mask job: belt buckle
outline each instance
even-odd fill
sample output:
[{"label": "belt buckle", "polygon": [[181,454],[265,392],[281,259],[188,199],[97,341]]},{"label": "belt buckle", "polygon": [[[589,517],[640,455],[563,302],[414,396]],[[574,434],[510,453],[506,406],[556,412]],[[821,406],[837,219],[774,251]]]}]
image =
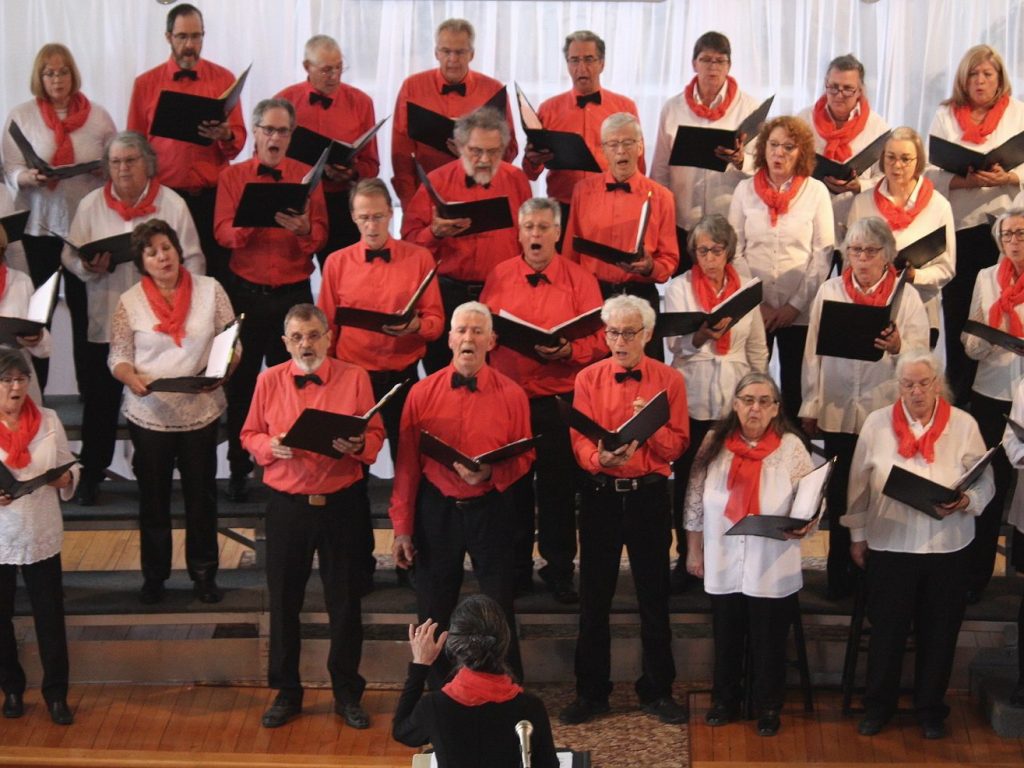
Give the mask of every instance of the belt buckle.
[{"label": "belt buckle", "polygon": [[614,478],[613,489],[618,493],[624,493],[634,491],[638,488],[638,481],[634,478]]},{"label": "belt buckle", "polygon": [[323,494],[312,494],[307,496],[307,502],[309,506],[322,507],[327,505],[327,497]]}]

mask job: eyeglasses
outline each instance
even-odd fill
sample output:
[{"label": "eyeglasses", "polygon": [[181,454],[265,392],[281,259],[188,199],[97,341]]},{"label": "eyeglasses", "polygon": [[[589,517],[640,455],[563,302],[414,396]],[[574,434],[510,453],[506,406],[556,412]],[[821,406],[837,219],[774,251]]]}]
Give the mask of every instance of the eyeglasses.
[{"label": "eyeglasses", "polygon": [[900,155],[898,156],[892,153],[885,153],[883,156],[885,164],[894,165],[907,166],[916,162],[916,156],[906,155]]},{"label": "eyeglasses", "polygon": [[504,151],[502,147],[486,148],[467,146],[465,149],[469,156],[474,159],[478,159],[484,156],[491,158],[498,158],[502,155]]},{"label": "eyeglasses", "polygon": [[841,86],[830,84],[825,86],[825,91],[832,96],[841,95],[845,98],[851,97],[859,92],[859,87],[853,86]]},{"label": "eyeglasses", "polygon": [[610,152],[614,153],[619,151],[620,149],[627,152],[632,150],[640,143],[635,139],[626,139],[628,140],[614,141],[606,141],[601,143],[603,147]]},{"label": "eyeglasses", "polygon": [[259,124],[254,126],[261,131],[263,135],[269,138],[276,136],[283,138],[287,136],[292,132],[292,128],[288,127],[277,127]]},{"label": "eyeglasses", "polygon": [[797,145],[793,143],[783,143],[775,141],[767,141],[767,150],[771,152],[781,149],[788,154],[796,151]]},{"label": "eyeglasses", "polygon": [[1000,240],[1004,242],[1016,241],[1017,242],[1024,242],[1024,229],[1018,229],[1016,230],[1005,230],[1000,233]]},{"label": "eyeglasses", "polygon": [[325,334],[318,331],[313,331],[307,334],[296,333],[290,334],[287,338],[292,344],[299,345],[303,343],[304,341],[310,344],[315,344],[323,338]]},{"label": "eyeglasses", "polygon": [[392,214],[373,214],[371,215],[359,215],[352,218],[359,225],[365,225],[371,223],[379,223],[388,219]]},{"label": "eyeglasses", "polygon": [[465,57],[472,53],[472,49],[466,48],[459,49],[441,48],[436,48],[435,50],[436,54],[442,58],[456,58],[460,59]]},{"label": "eyeglasses", "polygon": [[922,391],[927,391],[936,380],[937,377],[932,377],[923,380],[915,381],[911,381],[903,379],[899,379],[899,385],[902,390],[907,391],[913,391],[918,388]]},{"label": "eyeglasses", "polygon": [[884,248],[880,246],[848,246],[846,250],[847,255],[853,257],[858,257],[865,256],[869,258],[874,258],[883,252]]},{"label": "eyeglasses", "polygon": [[72,76],[71,75],[71,70],[67,66],[58,70],[52,70],[48,69],[41,72],[41,77],[48,79],[60,79]]},{"label": "eyeglasses", "polygon": [[601,58],[591,55],[580,57],[579,56],[567,57],[566,61],[570,66],[575,67],[581,65],[591,66],[602,60]]},{"label": "eyeglasses", "polygon": [[171,35],[173,41],[180,44],[188,42],[199,42],[204,38],[205,32],[198,32],[196,33],[176,33]]},{"label": "eyeglasses", "polygon": [[700,56],[695,60],[699,63],[706,66],[724,66],[730,64],[730,59],[727,57],[714,57]]},{"label": "eyeglasses", "polygon": [[709,254],[716,256],[721,256],[726,253],[726,249],[723,245],[716,245],[709,247],[703,246],[695,248],[695,254],[699,257],[703,257]]},{"label": "eyeglasses", "polygon": [[110,166],[116,168],[123,167],[128,168],[133,166],[141,160],[141,155],[122,158],[112,158],[108,161]]},{"label": "eyeglasses", "polygon": [[0,377],[0,384],[7,387],[11,387],[15,385],[22,386],[27,385],[30,380],[28,376],[22,376],[8,377]]},{"label": "eyeglasses", "polygon": [[777,400],[770,396],[766,396],[756,397],[748,395],[746,396],[737,396],[736,400],[746,408],[750,408],[757,404],[761,409],[765,409],[777,403]]},{"label": "eyeglasses", "polygon": [[614,342],[621,338],[626,343],[632,342],[645,328],[642,327],[638,329],[624,329],[622,330],[610,328],[605,328],[605,336],[610,342]]}]

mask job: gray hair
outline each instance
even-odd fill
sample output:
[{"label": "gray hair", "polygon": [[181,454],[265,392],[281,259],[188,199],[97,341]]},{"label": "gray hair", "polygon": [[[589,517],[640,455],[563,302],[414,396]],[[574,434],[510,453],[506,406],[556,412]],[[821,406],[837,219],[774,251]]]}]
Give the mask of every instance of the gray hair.
[{"label": "gray hair", "polygon": [[[909,141],[914,144],[917,157],[915,164],[914,176],[917,178],[922,174],[927,163],[927,158],[925,146],[918,132],[910,126],[901,126],[892,130],[890,137],[886,142],[886,146],[893,141]],[[879,160],[879,167],[884,173],[884,150],[883,155]]]},{"label": "gray hair", "polygon": [[290,321],[295,320],[302,322],[307,322],[315,319],[321,324],[325,332],[330,328],[327,317],[323,311],[318,307],[310,303],[301,303],[293,306],[289,309],[284,319],[283,328],[283,332],[287,335],[287,327]]},{"label": "gray hair", "polygon": [[112,146],[116,144],[139,152],[145,165],[147,179],[151,179],[157,176],[157,155],[144,135],[135,131],[121,131],[112,137],[105,146],[102,161],[109,178],[110,153]]},{"label": "gray hair", "polygon": [[286,111],[289,117],[290,129],[294,130],[296,122],[295,108],[290,101],[280,98],[272,98],[259,101],[253,109],[251,115],[252,126],[254,127],[260,124],[266,112],[272,109],[282,109]]},{"label": "gray hair", "polygon": [[725,216],[718,214],[712,214],[702,217],[690,231],[687,237],[686,247],[689,254],[695,256],[696,241],[699,236],[704,235],[710,238],[713,242],[725,246],[727,255],[727,261],[731,262],[735,256],[738,240],[736,232]]},{"label": "gray hair", "polygon": [[920,347],[916,347],[907,350],[900,353],[896,361],[895,374],[897,378],[901,378],[907,367],[916,364],[926,364],[936,376],[942,377],[944,374],[944,370],[938,357],[932,352],[925,348]]},{"label": "gray hair", "polygon": [[32,377],[31,367],[20,350],[9,348],[0,348],[0,376],[4,376],[13,370],[18,372],[28,377]]},{"label": "gray hair", "polygon": [[352,187],[349,193],[349,211],[353,209],[354,201],[357,196],[375,196],[383,198],[390,209],[393,207],[390,193],[384,181],[378,178],[367,178],[359,181]]},{"label": "gray hair", "polygon": [[858,239],[864,240],[884,248],[883,254],[886,264],[893,264],[897,251],[895,239],[889,226],[885,220],[876,216],[858,219],[849,228],[842,246],[844,257],[851,243]]},{"label": "gray hair", "polygon": [[333,52],[341,52],[340,46],[334,38],[325,34],[317,34],[308,39],[304,47],[304,61],[311,62],[316,51],[321,50],[327,50]]},{"label": "gray hair", "polygon": [[1001,237],[1002,225],[1003,221],[1013,217],[1024,218],[1024,207],[1011,207],[998,216],[992,226],[992,236],[998,247],[1000,254],[1003,254],[1003,247]]},{"label": "gray hair", "polygon": [[493,321],[490,309],[484,304],[478,301],[470,301],[459,305],[453,310],[451,324],[453,328],[455,318],[461,314],[467,314],[474,313],[482,315],[485,319],[485,326],[489,333],[493,330]]},{"label": "gray hair", "polygon": [[561,228],[561,207],[558,201],[550,197],[532,197],[523,202],[520,207],[518,213],[518,218],[520,221],[526,216],[530,214],[546,211],[550,211],[555,225]]},{"label": "gray hair", "polygon": [[463,147],[468,143],[471,132],[476,129],[484,131],[498,131],[500,135],[503,154],[510,141],[510,131],[505,117],[496,108],[484,106],[456,120],[453,135],[456,146]]},{"label": "gray hair", "polygon": [[628,127],[632,128],[635,134],[636,139],[642,141],[643,137],[641,128],[638,119],[632,114],[625,112],[619,112],[611,115],[604,120],[601,127],[600,133],[602,141],[610,133],[624,129]]},{"label": "gray hair", "polygon": [[601,312],[601,320],[607,326],[614,316],[620,315],[639,314],[641,318],[644,329],[653,331],[656,320],[655,311],[649,302],[640,297],[627,294],[619,294],[609,298],[604,302]]},{"label": "gray hair", "polygon": [[472,24],[468,20],[460,18],[451,18],[441,22],[437,28],[435,34],[435,43],[442,32],[449,32],[457,34],[463,33],[468,35],[469,45],[472,51],[475,41],[475,30]]},{"label": "gray hair", "polygon": [[606,47],[604,40],[592,31],[586,30],[577,30],[566,36],[563,48],[563,56],[567,58],[570,45],[574,42],[583,43],[595,43],[597,50],[599,59],[605,59]]},{"label": "gray hair", "polygon": [[861,85],[863,86],[865,78],[865,70],[863,64],[851,53],[835,57],[829,64],[826,70],[826,81],[829,73],[834,70],[840,72],[857,71]]}]

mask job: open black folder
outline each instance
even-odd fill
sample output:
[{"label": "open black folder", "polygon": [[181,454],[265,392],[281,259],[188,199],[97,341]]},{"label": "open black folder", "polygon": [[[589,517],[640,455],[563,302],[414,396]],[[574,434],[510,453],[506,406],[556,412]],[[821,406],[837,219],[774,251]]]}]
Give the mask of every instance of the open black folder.
[{"label": "open black folder", "polygon": [[1019,355],[1024,355],[1024,340],[1003,331],[974,320],[969,319],[965,322],[963,331]]},{"label": "open black folder", "polygon": [[601,168],[581,135],[571,132],[545,129],[538,115],[516,82],[515,86],[520,112],[521,124],[529,142],[537,152],[550,151],[555,156],[545,164],[549,170],[571,170],[589,172],[600,172]]},{"label": "open black folder", "polygon": [[[408,134],[413,140],[429,146],[441,152],[449,153],[456,157],[447,143],[452,137],[455,124],[455,120],[409,101],[407,107]],[[507,95],[504,85],[481,107],[493,107],[505,116],[507,109]]]},{"label": "open black folder", "polygon": [[754,278],[735,293],[718,304],[709,312],[664,312],[657,319],[657,332],[660,337],[684,336],[695,333],[705,322],[710,328],[715,326],[725,317],[731,318],[729,329],[762,303],[763,296],[763,286],[759,278]]},{"label": "open black folder", "polygon": [[596,444],[600,439],[605,450],[613,451],[636,440],[639,444],[643,444],[650,436],[667,423],[670,414],[667,394],[667,390],[662,390],[649,400],[643,408],[614,431],[609,431],[586,415],[574,408],[562,398],[556,398],[561,417],[568,426],[582,434]]},{"label": "open black folder", "polygon": [[696,167],[721,172],[725,171],[731,163],[718,157],[714,151],[720,146],[731,150],[742,134],[747,144],[754,139],[761,125],[765,121],[774,99],[774,95],[767,99],[740,123],[737,129],[733,130],[695,126],[681,126],[677,128],[669,161],[669,165]]},{"label": "open black folder", "polygon": [[815,155],[815,165],[812,175],[815,179],[822,180],[826,177],[831,177],[843,181],[857,178],[879,159],[892,132],[891,130],[883,133],[852,158],[842,163],[830,159],[820,154]]},{"label": "open black folder", "polygon": [[305,127],[297,126],[292,135],[286,155],[303,163],[312,166],[316,164],[325,149],[330,149],[326,164],[335,165],[350,166],[356,157],[371,141],[388,118],[385,117],[351,143],[331,138]]},{"label": "open black folder", "polygon": [[420,437],[420,452],[449,468],[453,468],[453,464],[457,462],[474,472],[479,471],[482,464],[491,464],[518,456],[533,448],[539,439],[540,435],[525,438],[509,443],[498,448],[472,457],[468,456],[449,444],[425,430],[421,430]]},{"label": "open black folder", "polygon": [[998,163],[1004,170],[1009,171],[1024,162],[1024,132],[1021,132],[987,153],[981,153],[933,135],[929,136],[929,161],[942,169],[962,177],[966,176],[970,169],[985,171]]},{"label": "open black folder", "polygon": [[54,166],[41,159],[16,122],[12,120],[8,129],[9,133],[22,154],[25,161],[28,166],[50,178],[63,180],[78,175],[89,173],[102,168],[102,161],[97,160],[69,165]]},{"label": "open black folder", "polygon": [[411,321],[415,313],[415,308],[437,271],[436,266],[430,270],[403,309],[396,313],[390,313],[354,307],[337,307],[335,312],[334,323],[340,326],[355,327],[370,331],[381,332],[384,326],[399,326],[404,325]]},{"label": "open black folder", "polygon": [[212,342],[207,364],[203,374],[199,375],[156,379],[148,384],[148,390],[155,392],[171,392],[195,394],[222,381],[227,375],[234,353],[244,315],[244,313],[227,325],[223,331],[215,336]]},{"label": "open black folder", "polygon": [[149,134],[199,145],[210,146],[214,140],[201,136],[198,132],[199,125],[205,121],[223,122],[238,103],[242,90],[251,68],[251,63],[219,98],[213,98],[175,91],[164,90],[160,92],[150,128]]},{"label": "open black folder", "polygon": [[50,321],[56,304],[62,268],[59,267],[39,288],[35,290],[30,300],[25,318],[7,317],[0,317],[0,344],[11,346],[18,346],[17,336],[33,336],[41,332]]},{"label": "open black folder", "polygon": [[630,263],[640,260],[643,255],[643,244],[650,218],[651,201],[652,193],[648,191],[648,195],[642,206],[632,251],[626,251],[601,243],[593,241],[574,235],[572,243],[573,250],[599,259],[609,264]]},{"label": "open black folder", "polygon": [[556,347],[562,345],[562,340],[571,341],[589,336],[602,327],[601,306],[569,319],[550,329],[540,327],[516,316],[506,310],[502,310],[492,318],[499,345],[511,348],[520,353],[540,359],[535,350],[535,346]]},{"label": "open black folder", "polygon": [[919,269],[943,253],[947,250],[946,230],[945,226],[940,226],[928,234],[899,250],[894,261],[894,267],[901,271],[909,265]]},{"label": "open black folder", "polygon": [[423,168],[414,158],[417,174],[433,202],[439,217],[447,219],[469,218],[471,222],[470,226],[455,237],[460,237],[495,230],[509,228],[514,226],[508,197],[502,196],[464,202],[447,202],[442,199]]},{"label": "open black folder", "polygon": [[112,272],[121,264],[133,261],[134,255],[131,249],[131,232],[124,233],[103,238],[80,245],[59,234],[47,229],[47,231],[62,239],[65,243],[75,249],[83,260],[91,261],[104,252],[110,253],[111,257],[108,272]]},{"label": "open black folder", "polygon": [[55,467],[31,479],[20,481],[15,478],[6,465],[0,463],[0,491],[13,499],[17,499],[31,493],[37,489],[57,479],[78,462],[73,461],[66,464]]},{"label": "open black folder", "polygon": [[9,244],[22,240],[30,211],[26,210],[10,214],[0,218],[0,226],[2,226],[7,238]]},{"label": "open black folder", "polygon": [[344,455],[334,449],[332,444],[335,438],[349,439],[364,434],[371,419],[400,389],[408,384],[408,379],[393,386],[377,403],[361,416],[343,414],[311,408],[304,409],[283,438],[280,444],[334,458],[340,458]]},{"label": "open black folder", "polygon": [[898,466],[892,467],[882,490],[883,495],[912,507],[935,519],[944,519],[933,510],[936,505],[948,504],[956,500],[960,494],[967,491],[978,479],[989,464],[1000,445],[996,445],[988,450],[959,478],[952,488],[945,486]]},{"label": "open black folder", "polygon": [[785,534],[802,528],[820,516],[827,489],[836,461],[835,456],[800,479],[794,492],[789,515],[748,515],[727,530],[725,535],[753,535],[785,541]]},{"label": "open black folder", "polygon": [[329,147],[324,149],[316,163],[300,182],[251,182],[245,185],[233,219],[233,227],[243,227],[272,228],[281,226],[275,219],[277,212],[284,212],[298,214],[305,210],[308,199],[321,180],[330,150]]},{"label": "open black folder", "polygon": [[871,306],[828,300],[823,301],[819,323],[816,350],[817,355],[876,362],[882,359],[883,350],[874,346],[875,339],[879,337],[895,323],[906,281],[906,273],[901,272],[887,305]]}]

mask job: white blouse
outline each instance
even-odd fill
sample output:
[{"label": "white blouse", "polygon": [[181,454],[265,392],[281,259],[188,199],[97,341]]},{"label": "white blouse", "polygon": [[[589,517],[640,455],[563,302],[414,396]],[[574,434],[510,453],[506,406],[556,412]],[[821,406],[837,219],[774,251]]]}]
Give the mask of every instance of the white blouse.
[{"label": "white blouse", "polygon": [[[60,552],[63,538],[63,525],[57,489],[47,485],[0,508],[0,565],[23,565],[35,563],[54,556]],[[24,480],[34,478],[48,470],[75,460],[69,449],[64,429],[53,410],[42,408],[40,428],[28,447],[32,459],[25,468],[9,470],[17,479]],[[66,501],[72,499],[79,476],[79,467],[76,463],[71,469],[73,481],[69,486],[59,491],[59,498]],[[6,462],[7,453],[0,448],[0,461]]]},{"label": "white blouse", "polygon": [[[1024,467],[1024,442],[1018,439],[1009,423],[1005,428],[1002,443],[1011,466],[1019,470]],[[1008,514],[1008,522],[1024,534],[1024,480],[1018,470],[1015,490]],[[1024,378],[1014,387],[1014,395],[1010,412],[1010,418],[1018,424],[1024,426]]]},{"label": "white blouse", "polygon": [[[799,540],[780,541],[761,536],[726,536],[725,532],[734,524],[723,515],[729,496],[727,481],[734,454],[724,447],[708,467],[694,466],[687,490],[684,511],[684,526],[687,531],[704,531],[704,587],[708,594],[741,593],[750,597],[781,598],[794,593],[802,587],[801,551]],[[788,515],[795,487],[800,478],[812,471],[813,467],[810,457],[802,442],[795,434],[783,435],[780,447],[763,459],[760,483],[760,512],[765,515]]]},{"label": "white blouse", "polygon": [[[1016,383],[1024,376],[1024,358],[1012,352],[963,331],[961,338],[966,354],[978,362],[972,389],[983,396],[1004,401],[1011,401]],[[968,318],[987,325],[989,309],[998,299],[1000,291],[997,281],[998,266],[1006,257],[1001,256],[998,264],[979,271],[974,289]],[[1024,322],[1024,303],[1014,308],[1015,315]],[[1000,326],[1000,330],[1007,331],[1004,321]]]},{"label": "white blouse", "polygon": [[[817,419],[819,429],[856,435],[869,413],[896,400],[899,394],[895,376],[897,356],[884,351],[879,361],[867,361],[817,355],[816,351],[820,328],[820,320],[824,300],[852,304],[840,276],[828,280],[821,288],[812,305],[802,367],[802,402],[799,417]],[[901,340],[901,351],[928,350],[929,328],[926,313],[919,297],[915,291],[904,289],[895,321]]]},{"label": "white blouse", "polygon": [[[701,421],[718,420],[731,402],[736,383],[750,371],[766,372],[768,363],[768,353],[763,321],[756,307],[730,329],[730,350],[724,355],[716,354],[714,341],[709,341],[699,348],[693,346],[693,334],[667,338],[668,346],[673,355],[672,365],[681,372],[685,380],[690,418]],[[665,289],[665,312],[690,312],[703,311],[693,291],[692,272],[688,271],[672,280]],[[751,282],[741,278],[741,287]]]},{"label": "white blouse", "polygon": [[[966,493],[970,503],[967,509],[939,520],[883,495],[882,491],[891,469],[895,465],[949,487],[987,451],[975,420],[963,410],[952,407],[947,427],[935,443],[934,463],[927,463],[918,452],[909,460],[898,453],[898,444],[892,425],[892,405],[870,413],[861,429],[851,465],[847,512],[840,522],[850,529],[852,542],[865,541],[872,550],[922,554],[955,552],[968,545],[974,538],[974,517],[979,515],[994,495],[994,485],[991,467],[987,468],[977,482]],[[932,425],[915,422],[900,401],[916,438],[921,435]]]},{"label": "white blouse", "polygon": [[[0,299],[0,317],[26,318],[29,304],[34,291],[31,279],[27,274],[8,268],[6,289]],[[30,356],[41,358],[49,358],[52,350],[52,340],[49,330],[44,327],[39,343],[33,347],[11,346],[22,352],[27,362],[31,363]],[[43,403],[37,378],[33,375],[30,380],[29,394],[37,404]]]},{"label": "white blouse", "polygon": [[[9,267],[22,272],[28,273],[28,266],[23,244],[20,240],[8,243],[4,258]],[[0,217],[4,217],[17,212],[26,208],[18,208],[10,190],[6,185],[0,185]]]}]

